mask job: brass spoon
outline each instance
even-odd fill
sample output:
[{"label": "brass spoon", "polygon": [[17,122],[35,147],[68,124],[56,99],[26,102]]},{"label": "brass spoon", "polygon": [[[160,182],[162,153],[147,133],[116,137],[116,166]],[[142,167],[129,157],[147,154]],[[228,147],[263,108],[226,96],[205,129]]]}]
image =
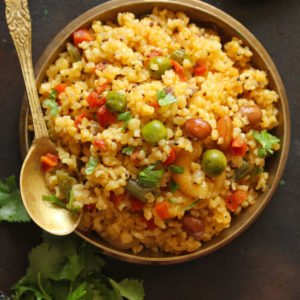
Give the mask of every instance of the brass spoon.
[{"label": "brass spoon", "polygon": [[21,194],[25,208],[30,216],[36,224],[46,231],[56,235],[65,235],[74,231],[79,223],[82,214],[73,214],[66,209],[55,206],[48,202],[42,200],[42,195],[49,195],[50,193],[45,183],[44,175],[41,170],[40,165],[40,158],[48,152],[53,153],[57,152],[55,146],[49,137],[41,109],[37,91],[32,63],[31,40],[31,23],[27,0],[5,0],[6,6],[6,16],[8,27],[16,48],[20,63],[24,79],[33,121],[35,135],[35,139],[23,163],[20,176],[20,186]]}]

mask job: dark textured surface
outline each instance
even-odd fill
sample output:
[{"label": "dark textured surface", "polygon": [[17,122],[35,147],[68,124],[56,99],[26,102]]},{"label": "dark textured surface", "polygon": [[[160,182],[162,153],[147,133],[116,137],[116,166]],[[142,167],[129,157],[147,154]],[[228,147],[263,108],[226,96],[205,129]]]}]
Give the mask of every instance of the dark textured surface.
[{"label": "dark textured surface", "polygon": [[[292,118],[292,144],[288,163],[284,175],[285,185],[280,186],[271,202],[258,219],[244,234],[229,245],[213,254],[191,262],[173,266],[155,267],[132,265],[107,258],[107,273],[116,278],[137,277],[145,280],[147,299],[179,299],[267,299],[300,299],[300,288],[299,284],[300,272],[300,187],[299,183],[300,167],[300,120],[299,116],[300,102],[299,76],[300,72],[300,28],[299,24],[300,4],[299,0],[258,0],[254,1],[232,0],[209,0],[208,2],[229,13],[250,29],[269,51],[281,74],[288,93]],[[24,86],[15,51],[7,31],[4,15],[4,2],[0,1],[0,148],[0,177],[19,173],[21,163],[18,141],[18,120],[21,101],[24,90]],[[34,0],[29,2],[33,23],[33,52],[35,61],[54,35],[72,19],[88,9],[105,1],[83,0]],[[0,227],[0,289],[7,291],[10,287],[25,271],[28,251],[40,238],[39,230],[33,225],[12,225],[2,223]]]}]

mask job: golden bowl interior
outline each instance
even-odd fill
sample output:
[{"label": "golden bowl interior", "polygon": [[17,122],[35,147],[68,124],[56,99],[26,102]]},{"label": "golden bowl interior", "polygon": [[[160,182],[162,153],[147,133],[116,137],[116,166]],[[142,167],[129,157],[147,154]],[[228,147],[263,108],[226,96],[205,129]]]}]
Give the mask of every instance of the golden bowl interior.
[{"label": "golden bowl interior", "polygon": [[[279,74],[269,55],[259,42],[243,25],[225,13],[216,8],[201,1],[193,0],[162,0],[158,1],[144,0],[114,0],[95,7],[79,16],[59,32],[44,51],[36,66],[36,80],[38,87],[43,80],[48,66],[53,63],[57,56],[63,49],[72,32],[81,27],[87,26],[95,19],[99,19],[103,22],[110,21],[115,21],[118,12],[132,12],[139,16],[151,12],[154,7],[165,8],[176,11],[183,11],[189,16],[191,20],[199,25],[216,29],[223,42],[233,36],[239,37],[254,53],[252,64],[258,68],[267,71],[270,83],[270,88],[276,90],[280,97],[279,107],[279,125],[274,132],[282,140],[281,150],[268,161],[267,168],[270,173],[268,187],[265,192],[260,195],[255,205],[249,207],[238,216],[233,218],[230,228],[225,230],[208,242],[195,252],[178,255],[172,255],[164,253],[155,254],[146,250],[139,254],[135,254],[115,248],[94,234],[75,231],[79,236],[101,249],[105,254],[125,261],[142,264],[173,264],[186,261],[206,255],[224,246],[244,231],[256,218],[270,200],[279,182],[285,166],[288,154],[290,139],[290,119],[287,98],[283,84]],[[20,120],[20,131],[21,151],[24,158],[33,139],[28,130],[29,110],[26,96],[25,95],[22,106]]]}]

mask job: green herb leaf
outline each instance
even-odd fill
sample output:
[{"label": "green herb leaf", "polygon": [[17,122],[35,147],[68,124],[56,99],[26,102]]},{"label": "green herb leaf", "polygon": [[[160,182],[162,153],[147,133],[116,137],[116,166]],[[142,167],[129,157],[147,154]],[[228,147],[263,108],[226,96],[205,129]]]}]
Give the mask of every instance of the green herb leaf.
[{"label": "green herb leaf", "polygon": [[43,103],[43,107],[51,109],[50,110],[51,117],[52,116],[56,116],[58,114],[59,108],[57,102],[55,100],[45,99]]},{"label": "green herb leaf", "polygon": [[66,208],[70,210],[71,212],[76,213],[80,211],[80,207],[74,205],[74,193],[72,188],[70,191],[70,193],[69,200],[66,206]]},{"label": "green herb leaf", "polygon": [[171,93],[167,93],[166,89],[164,89],[157,92],[157,97],[159,105],[162,106],[169,105],[169,104],[177,102],[177,98]]},{"label": "green herb leaf", "polygon": [[0,181],[0,221],[17,222],[29,222],[30,218],[25,209],[22,202],[20,192],[17,186],[16,179],[14,176],[10,176],[2,181]]},{"label": "green herb leaf", "polygon": [[122,154],[129,155],[131,155],[133,152],[135,148],[136,147],[129,146],[122,149]]},{"label": "green herb leaf", "polygon": [[186,207],[185,206],[185,210],[190,210],[191,209],[197,204],[204,199],[199,199],[197,200],[196,200]]},{"label": "green herb leaf", "polygon": [[82,298],[87,292],[86,287],[86,283],[84,283],[80,284],[70,295],[69,294],[66,300],[77,300],[82,299]]},{"label": "green herb leaf", "polygon": [[170,186],[171,193],[172,191],[174,194],[179,187],[177,183],[173,181],[171,181]]},{"label": "green herb leaf", "polygon": [[49,95],[49,99],[52,100],[54,100],[55,101],[57,97],[57,91],[54,89],[53,88]]},{"label": "green herb leaf", "polygon": [[66,208],[66,205],[63,200],[62,200],[58,198],[54,195],[43,195],[42,198],[43,200],[51,203],[60,207],[65,208]]},{"label": "green herb leaf", "polygon": [[117,116],[117,119],[120,121],[124,121],[124,123],[122,127],[123,132],[127,127],[128,123],[132,117],[131,113],[129,111],[125,111],[127,112],[121,113]]},{"label": "green herb leaf", "polygon": [[85,171],[86,175],[91,175],[95,170],[98,163],[98,158],[96,157],[91,156],[88,162],[87,162]]},{"label": "green herb leaf", "polygon": [[143,282],[141,281],[131,279],[125,279],[122,281],[118,283],[112,279],[109,279],[109,280],[115,291],[119,293],[121,297],[124,297],[129,300],[143,300],[145,295],[143,287]]},{"label": "green herb leaf", "polygon": [[71,300],[89,300],[93,299],[122,300],[122,297],[132,300],[142,300],[144,297],[144,292],[142,282],[135,280],[126,279],[118,283],[102,274],[102,269],[104,265],[104,261],[99,255],[100,253],[98,249],[81,240],[74,235],[59,237],[45,234],[43,243],[31,250],[29,257],[29,266],[25,275],[13,288],[14,292],[13,299],[17,300],[26,299],[49,300],[58,300],[62,299]]},{"label": "green herb leaf", "polygon": [[117,118],[119,121],[123,121],[128,122],[132,117],[131,112],[127,111],[126,112],[118,114]]},{"label": "green herb leaf", "polygon": [[172,165],[170,165],[170,168],[169,166],[171,173],[178,174],[182,174],[184,172],[184,168],[180,166]]},{"label": "green herb leaf", "polygon": [[169,202],[173,204],[178,204],[178,201],[174,200],[176,199],[171,198],[167,200],[169,201]]},{"label": "green herb leaf", "polygon": [[259,142],[262,147],[262,148],[259,149],[258,152],[259,157],[263,158],[268,155],[272,155],[274,153],[273,146],[279,143],[280,143],[280,139],[273,135],[269,133],[265,130],[264,130],[260,132],[255,131],[254,130],[253,135],[257,142]]},{"label": "green herb leaf", "polygon": [[160,182],[162,178],[164,171],[163,169],[154,170],[154,169],[156,166],[156,164],[155,164],[147,167],[140,172],[137,179],[138,183],[144,187],[151,188],[158,188]]}]

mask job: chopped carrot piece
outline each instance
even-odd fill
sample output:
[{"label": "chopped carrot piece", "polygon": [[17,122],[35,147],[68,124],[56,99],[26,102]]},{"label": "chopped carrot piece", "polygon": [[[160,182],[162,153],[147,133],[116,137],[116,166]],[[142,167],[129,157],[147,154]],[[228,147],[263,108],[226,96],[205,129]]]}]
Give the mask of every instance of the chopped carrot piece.
[{"label": "chopped carrot piece", "polygon": [[246,153],[248,149],[248,147],[246,143],[241,137],[236,137],[238,138],[233,139],[231,145],[231,151],[233,155],[238,156],[239,156],[243,157]]},{"label": "chopped carrot piece", "polygon": [[75,126],[77,129],[80,123],[81,123],[84,118],[86,118],[86,113],[84,112],[82,113],[75,118]]},{"label": "chopped carrot piece", "polygon": [[103,84],[97,87],[96,86],[96,91],[99,95],[103,93],[106,89],[108,86],[108,82],[107,82]]},{"label": "chopped carrot piece", "polygon": [[67,85],[63,83],[61,84],[56,85],[54,89],[55,89],[55,91],[59,94],[64,92],[67,86]]},{"label": "chopped carrot piece", "polygon": [[169,207],[169,206],[168,202],[164,201],[165,202],[158,203],[156,204],[154,209],[155,209],[156,214],[163,220],[169,218],[170,218]]},{"label": "chopped carrot piece", "polygon": [[177,73],[181,81],[187,81],[186,74],[185,75],[185,70],[177,61],[173,60],[171,60],[171,63],[174,68],[176,75]]},{"label": "chopped carrot piece", "polygon": [[43,172],[47,172],[50,168],[57,166],[58,162],[58,156],[50,153],[45,154],[47,155],[41,156],[41,168]]},{"label": "chopped carrot piece", "polygon": [[233,212],[237,210],[240,204],[247,199],[248,195],[248,193],[244,191],[240,190],[238,190],[228,196],[225,200],[226,205],[229,210]]},{"label": "chopped carrot piece", "polygon": [[107,148],[106,144],[104,140],[95,139],[93,142],[93,145],[97,147],[98,149],[102,150],[106,150]]},{"label": "chopped carrot piece", "polygon": [[154,101],[150,103],[149,104],[149,105],[155,108],[159,108],[160,106],[158,102],[159,101]]},{"label": "chopped carrot piece", "polygon": [[201,76],[205,74],[208,70],[208,67],[204,64],[200,64],[202,65],[196,65],[198,66],[194,67],[193,72],[194,76]]}]

